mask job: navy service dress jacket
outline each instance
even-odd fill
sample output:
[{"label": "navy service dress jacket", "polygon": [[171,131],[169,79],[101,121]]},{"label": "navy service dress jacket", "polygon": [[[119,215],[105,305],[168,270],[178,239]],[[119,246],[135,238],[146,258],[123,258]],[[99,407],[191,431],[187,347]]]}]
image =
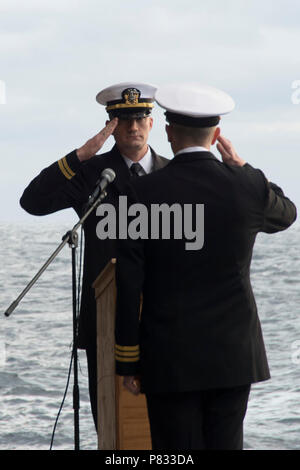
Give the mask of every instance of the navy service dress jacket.
[{"label": "navy service dress jacket", "polygon": [[[75,150],[42,171],[26,188],[20,200],[21,206],[31,214],[40,216],[49,214],[68,208],[73,208],[80,218],[83,214],[83,209],[89,198],[102,171],[107,168],[113,169],[116,175],[115,180],[107,188],[107,196],[103,202],[117,206],[119,197],[122,193],[124,187],[130,178],[130,172],[116,145],[109,152],[95,156],[84,162],[79,161]],[[96,226],[100,219],[94,210],[84,222],[84,259],[81,303],[78,334],[78,347],[85,350],[89,344],[96,345],[96,309],[95,294],[92,284],[102,270],[111,259],[116,257],[116,241],[112,239],[99,240],[96,233]],[[153,162],[153,170],[159,169],[167,164],[169,160],[156,154],[151,147]]]},{"label": "navy service dress jacket", "polygon": [[[130,239],[118,241],[117,264],[116,368],[118,375],[141,375],[142,390],[146,393],[158,393],[179,392],[238,386],[268,379],[270,375],[257,308],[250,281],[250,265],[255,238],[259,232],[273,233],[286,229],[296,220],[296,208],[277,185],[268,182],[263,172],[247,164],[241,168],[221,163],[211,152],[195,152],[176,155],[165,168],[130,183],[126,192],[130,202],[144,204],[150,213],[152,204],[194,204],[204,204],[204,244],[200,250],[186,250],[186,239]],[[140,314],[140,299],[142,293],[143,299],[142,310]]]}]

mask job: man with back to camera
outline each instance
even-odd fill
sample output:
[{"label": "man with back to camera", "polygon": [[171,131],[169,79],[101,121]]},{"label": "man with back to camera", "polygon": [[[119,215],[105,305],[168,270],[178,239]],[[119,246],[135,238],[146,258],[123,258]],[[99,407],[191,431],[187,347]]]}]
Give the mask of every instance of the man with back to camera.
[{"label": "man with back to camera", "polygon": [[[46,215],[72,206],[80,218],[84,212],[84,207],[88,200],[102,171],[106,168],[112,168],[116,175],[115,180],[108,186],[105,201],[118,207],[118,198],[122,193],[123,187],[132,175],[142,176],[166,165],[170,161],[158,155],[147,143],[149,134],[153,124],[152,111],[156,87],[145,83],[128,82],[117,84],[104,89],[98,93],[96,99],[101,105],[105,105],[110,120],[106,124],[105,128],[79,148],[73,151],[41,172],[28,186],[21,197],[20,204],[26,211],[34,215]],[[97,428],[97,369],[96,346],[96,309],[95,294],[92,285],[98,275],[110,259],[116,257],[115,241],[108,238],[100,240],[96,234],[96,228],[100,218],[94,210],[84,222],[85,249],[82,290],[78,335],[78,347],[86,350],[88,365],[90,398],[94,421]],[[115,145],[110,151],[101,155],[96,155],[110,135],[114,135]]]},{"label": "man with back to camera", "polygon": [[[116,373],[124,377],[124,385],[132,394],[145,393],[147,402],[153,450],[176,449],[238,450],[243,448],[243,422],[246,412],[251,384],[269,379],[270,375],[257,309],[250,281],[250,265],[255,238],[259,232],[274,233],[288,228],[296,220],[296,208],[277,185],[268,182],[262,171],[255,169],[238,156],[231,143],[221,135],[218,125],[221,115],[228,113],[234,108],[233,100],[222,91],[195,83],[161,87],[155,96],[159,105],[166,110],[167,133],[174,155],[168,166],[145,178],[131,182],[126,191],[129,203],[138,203],[147,207],[151,224],[151,208],[155,204],[192,204],[194,209],[199,204],[204,204],[204,243],[201,249],[186,250],[186,238],[119,240],[117,250]],[[219,161],[209,150],[216,141],[224,162]],[[143,297],[142,310],[139,314],[141,293]]]}]

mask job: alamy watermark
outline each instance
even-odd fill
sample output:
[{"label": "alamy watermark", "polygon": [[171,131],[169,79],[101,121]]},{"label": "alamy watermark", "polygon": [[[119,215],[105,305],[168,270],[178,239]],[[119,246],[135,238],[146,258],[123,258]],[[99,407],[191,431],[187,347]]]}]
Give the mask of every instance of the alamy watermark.
[{"label": "alamy watermark", "polygon": [[5,82],[2,80],[0,80],[0,104],[6,104],[6,89]]},{"label": "alamy watermark", "polygon": [[96,227],[96,234],[99,239],[130,239],[134,240],[141,239],[161,240],[176,239],[178,240],[185,239],[185,250],[200,250],[204,244],[204,204],[185,204],[173,203],[171,206],[165,203],[159,204],[151,204],[150,209],[142,203],[135,203],[128,206],[127,196],[120,196],[118,209],[113,204],[105,203],[97,208],[96,215],[102,217]]},{"label": "alamy watermark", "polygon": [[296,105],[300,104],[300,80],[294,80],[291,86],[295,91],[294,90],[291,96],[291,99],[292,103]]}]

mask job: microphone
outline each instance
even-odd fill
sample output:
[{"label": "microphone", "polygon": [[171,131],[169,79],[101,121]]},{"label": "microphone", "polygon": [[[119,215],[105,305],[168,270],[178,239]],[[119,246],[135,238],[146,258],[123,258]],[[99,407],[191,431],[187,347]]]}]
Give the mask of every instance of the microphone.
[{"label": "microphone", "polygon": [[103,192],[110,183],[113,182],[116,176],[115,172],[111,169],[107,168],[102,171],[102,172],[99,179],[97,181],[95,185],[95,188],[93,192],[89,197],[89,200],[87,204],[89,206],[93,204],[95,200],[99,195],[99,194]]}]

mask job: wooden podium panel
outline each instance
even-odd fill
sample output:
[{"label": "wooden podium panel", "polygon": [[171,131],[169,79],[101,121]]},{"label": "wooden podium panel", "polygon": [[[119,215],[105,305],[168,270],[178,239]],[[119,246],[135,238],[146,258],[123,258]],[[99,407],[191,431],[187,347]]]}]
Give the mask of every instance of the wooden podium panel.
[{"label": "wooden podium panel", "polygon": [[97,304],[97,363],[98,385],[98,449],[103,450],[151,450],[151,438],[145,396],[142,394],[135,396],[126,390],[122,385],[123,379],[115,374],[115,319],[116,297],[115,268],[115,260],[111,260],[97,278],[93,285]]},{"label": "wooden podium panel", "polygon": [[150,450],[151,446],[150,431],[146,405],[145,395],[141,394],[135,396],[125,389],[122,384],[123,378],[121,377],[116,377],[116,405],[117,427],[117,449],[124,450]]}]

